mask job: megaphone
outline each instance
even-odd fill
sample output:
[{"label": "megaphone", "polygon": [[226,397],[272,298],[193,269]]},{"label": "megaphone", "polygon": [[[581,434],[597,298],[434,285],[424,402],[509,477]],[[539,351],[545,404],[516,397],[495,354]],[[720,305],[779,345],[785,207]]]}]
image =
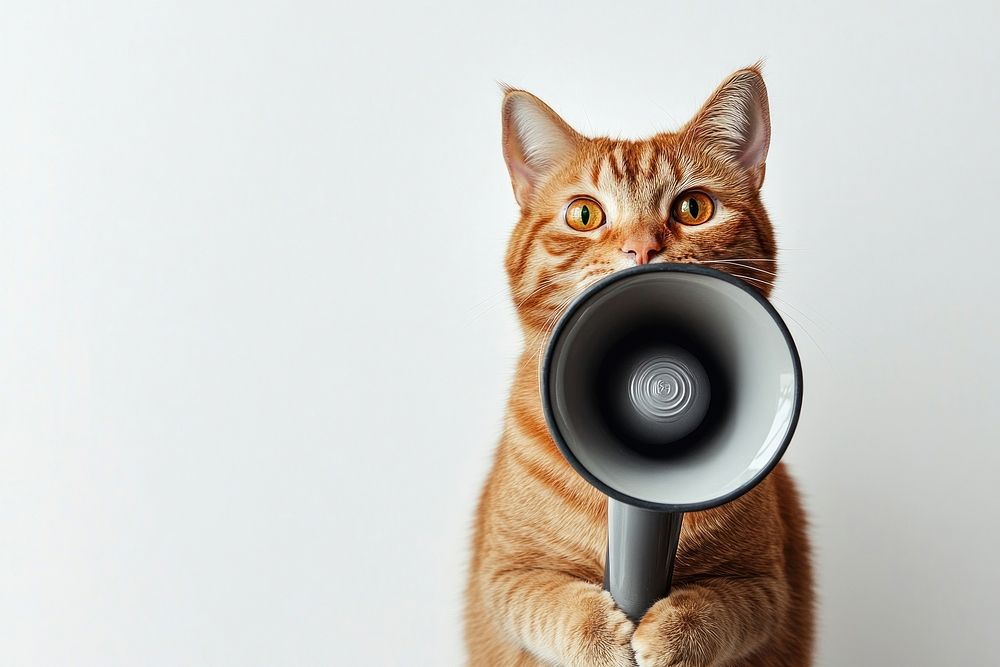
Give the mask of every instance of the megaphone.
[{"label": "megaphone", "polygon": [[751,286],[725,273],[694,264],[655,263],[613,273],[579,295],[559,320],[548,343],[541,372],[542,403],[549,430],[563,455],[579,474],[609,498],[607,555],[604,584],[622,611],[637,621],[655,601],[668,595],[684,513],[712,508],[735,499],[757,485],[776,466],[792,438],[801,408],[802,374],[797,350],[787,327],[772,305]]}]

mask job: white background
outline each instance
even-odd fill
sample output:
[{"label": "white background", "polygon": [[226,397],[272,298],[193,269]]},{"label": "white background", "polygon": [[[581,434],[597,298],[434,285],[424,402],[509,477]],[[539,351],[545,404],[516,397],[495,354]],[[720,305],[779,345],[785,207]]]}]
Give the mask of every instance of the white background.
[{"label": "white background", "polygon": [[819,665],[986,665],[998,661],[997,472],[1000,465],[998,322],[998,11],[995,3],[908,4],[903,12],[875,3],[699,6],[662,2],[354,4],[250,2],[5,2],[0,25],[0,663],[6,665],[459,665],[461,597],[473,505],[491,455],[519,342],[502,272],[502,253],[517,212],[499,149],[499,80],[533,90],[582,131],[634,137],[678,127],[729,72],[764,57],[774,132],[763,193],[780,236],[783,264],[777,298],[804,355],[806,399],[800,428],[786,459],[801,483],[812,519],[821,606]]}]

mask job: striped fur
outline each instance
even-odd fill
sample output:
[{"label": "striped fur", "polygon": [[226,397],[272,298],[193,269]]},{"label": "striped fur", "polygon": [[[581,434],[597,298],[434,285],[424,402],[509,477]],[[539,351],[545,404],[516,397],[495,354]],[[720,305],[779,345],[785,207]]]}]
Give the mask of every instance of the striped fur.
[{"label": "striped fur", "polygon": [[[795,667],[811,664],[813,625],[813,596],[806,521],[792,480],[782,464],[756,489],[725,507],[687,515],[681,537],[672,596],[656,604],[635,627],[601,588],[606,540],[606,499],[569,467],[550,438],[541,410],[538,380],[539,360],[551,328],[573,297],[608,273],[634,264],[634,258],[621,250],[629,239],[648,239],[659,248],[653,261],[698,262],[746,277],[767,296],[776,271],[776,249],[771,225],[759,196],[770,132],[765,85],[756,66],[731,75],[685,128],[638,141],[582,137],[530,93],[507,88],[503,104],[504,150],[521,216],[510,240],[505,264],[525,343],[509,398],[502,436],[478,506],[466,597],[465,634],[470,666],[553,665],[580,667],[750,666]],[[710,194],[718,204],[713,220],[687,229],[669,217],[673,198],[692,187]],[[609,223],[593,232],[578,232],[565,225],[562,207],[581,194],[593,198],[603,206]]]}]

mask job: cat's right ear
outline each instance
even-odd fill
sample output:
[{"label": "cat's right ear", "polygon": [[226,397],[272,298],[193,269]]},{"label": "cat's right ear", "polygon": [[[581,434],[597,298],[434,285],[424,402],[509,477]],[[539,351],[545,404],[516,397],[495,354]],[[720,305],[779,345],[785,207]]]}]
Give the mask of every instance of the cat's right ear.
[{"label": "cat's right ear", "polygon": [[571,155],[584,139],[564,121],[546,104],[528,92],[503,86],[504,92],[502,107],[503,153],[510,175],[515,197],[520,207],[525,208],[543,179],[555,167]]}]

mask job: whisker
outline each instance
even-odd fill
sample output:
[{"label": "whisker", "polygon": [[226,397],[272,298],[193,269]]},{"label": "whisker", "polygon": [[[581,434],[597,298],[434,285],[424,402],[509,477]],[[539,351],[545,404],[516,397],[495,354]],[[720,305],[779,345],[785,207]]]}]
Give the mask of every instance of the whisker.
[{"label": "whisker", "polygon": [[565,273],[561,275],[552,275],[538,282],[540,283],[526,295],[520,299],[514,302],[515,307],[520,307],[544,288],[564,282],[567,278]]},{"label": "whisker", "polygon": [[496,310],[496,309],[510,304],[508,300],[500,298],[498,294],[492,302],[479,310],[479,312],[472,312],[469,321],[469,323],[475,322]]},{"label": "whisker", "polygon": [[[737,262],[742,260],[732,259],[727,259],[723,260],[701,260],[707,263],[721,263],[734,265],[744,268],[751,269],[777,277],[776,273],[755,267],[738,263]],[[824,330],[825,327],[814,320],[804,311],[794,306],[794,305],[775,296],[769,298],[780,301],[790,308],[794,310],[807,320],[819,330]],[[752,259],[747,258],[741,261],[777,261],[764,258]],[[771,283],[772,287],[776,287],[775,283]],[[747,276],[744,278],[753,279]]]},{"label": "whisker", "polygon": [[[785,307],[795,310],[811,321],[809,317],[784,300],[774,296],[769,296],[768,300],[780,302],[785,305],[779,306],[777,302],[773,304],[785,317],[793,323],[806,335],[828,364],[830,364],[829,358],[822,347],[806,326],[805,326],[789,312]],[[774,283],[769,281],[758,279],[748,276],[732,274],[736,277],[761,283],[774,287]],[[812,323],[818,327],[819,328],[818,324]]]},{"label": "whisker", "polygon": [[824,331],[824,327],[813,319],[806,313],[789,302],[779,297],[773,295],[768,298],[781,302],[785,306],[794,310],[808,321],[814,326],[821,331]]},{"label": "whisker", "polygon": [[731,260],[701,260],[702,263],[716,263],[727,264],[736,266],[765,273],[776,277],[777,273],[768,270]]},{"label": "whisker", "polygon": [[469,307],[469,311],[475,311],[480,308],[487,307],[491,307],[496,304],[491,303],[497,298],[501,296],[510,289],[506,286],[497,290],[496,290],[484,297],[483,297]]},{"label": "whisker", "polygon": [[[823,328],[819,323],[816,322],[807,314],[787,301],[773,295],[767,297],[771,300],[781,302],[787,307],[792,309],[807,320],[818,329],[822,332]],[[768,285],[775,288],[777,287],[774,282],[758,279],[753,277],[733,274],[736,277]]]},{"label": "whisker", "polygon": [[556,318],[560,316],[564,307],[572,300],[573,295],[560,299],[552,308],[553,312],[547,317],[538,331],[532,338],[530,345],[531,354],[522,366],[522,370],[534,357],[543,339],[547,336],[551,324]]},{"label": "whisker", "polygon": [[558,321],[564,314],[570,304],[589,287],[605,276],[598,274],[590,280],[586,280],[566,297],[560,300],[553,309],[552,313],[546,320],[533,340],[532,345],[535,349],[519,370],[523,370],[527,364],[537,359],[538,367],[537,371],[540,377],[541,366],[543,359],[543,344],[550,334]]},{"label": "whisker", "polygon": [[557,284],[567,279],[567,275],[572,279],[580,270],[576,270],[568,274],[554,275],[543,279],[527,294],[523,296],[518,300],[510,292],[509,286],[504,288],[487,297],[471,308],[472,314],[470,322],[474,322],[504,304],[504,300],[497,298],[505,293],[510,296],[510,300],[513,304],[515,311],[535,295],[547,287]]},{"label": "whisker", "polygon": [[772,287],[776,287],[774,282],[743,275],[737,274],[729,274],[744,280],[748,280],[763,284]]},{"label": "whisker", "polygon": [[752,258],[726,257],[720,260],[699,260],[702,261],[743,261],[766,262],[777,263],[779,260],[771,258],[762,258],[758,257]]},{"label": "whisker", "polygon": [[534,350],[520,367],[519,371],[524,370],[528,364],[537,359],[541,363],[541,353],[544,341],[549,335],[554,326],[565,310],[568,305],[576,298],[577,294],[574,292],[569,296],[562,299],[553,307],[553,311],[545,321],[542,326],[532,340],[531,347]]},{"label": "whisker", "polygon": [[820,352],[827,364],[831,365],[830,360],[823,349],[806,327],[789,313],[781,306],[775,304],[775,308],[778,310],[793,323],[809,338],[816,350]]}]

